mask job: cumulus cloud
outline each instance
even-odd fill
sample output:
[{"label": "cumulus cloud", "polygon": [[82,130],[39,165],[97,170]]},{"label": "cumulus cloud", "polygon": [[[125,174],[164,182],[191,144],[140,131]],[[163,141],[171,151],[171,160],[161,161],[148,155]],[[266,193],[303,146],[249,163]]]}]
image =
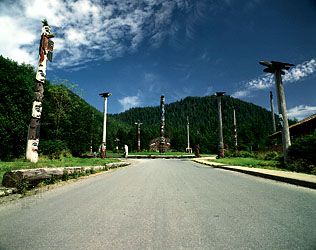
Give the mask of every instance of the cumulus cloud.
[{"label": "cumulus cloud", "polygon": [[122,106],[122,111],[128,110],[129,109],[133,107],[139,106],[141,103],[141,101],[139,95],[135,95],[137,96],[127,96],[121,99],[119,99],[119,102]]},{"label": "cumulus cloud", "polygon": [[20,0],[13,2],[8,0],[0,2],[0,53],[17,61],[34,64],[37,59],[36,53],[41,29],[40,20],[46,18],[52,27],[52,32],[56,34],[55,43],[54,59],[56,67],[76,67],[95,60],[111,60],[127,53],[134,52],[145,38],[154,46],[158,46],[170,33],[173,12],[177,9],[183,9],[187,7],[186,0],[126,0],[122,1],[112,0],[105,1],[93,0],[64,1],[60,0]]},{"label": "cumulus cloud", "polygon": [[299,105],[299,106],[294,107],[288,110],[288,117],[292,119],[295,118],[299,120],[303,120],[302,119],[312,115],[315,114],[316,114],[316,106]]},{"label": "cumulus cloud", "polygon": [[[262,90],[270,88],[274,83],[275,82],[274,77],[272,74],[265,74],[242,84],[242,88],[234,93],[232,96],[238,98],[250,96],[251,92],[258,90]],[[299,64],[288,71],[282,78],[284,83],[291,83],[299,81],[315,73],[316,71],[316,61],[315,59],[311,59],[311,60],[303,62],[304,63]]]}]

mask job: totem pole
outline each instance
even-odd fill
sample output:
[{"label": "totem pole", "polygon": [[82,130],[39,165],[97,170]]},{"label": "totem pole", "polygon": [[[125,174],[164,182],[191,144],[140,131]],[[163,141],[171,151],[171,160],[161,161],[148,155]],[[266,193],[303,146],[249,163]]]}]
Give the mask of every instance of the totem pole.
[{"label": "totem pole", "polygon": [[216,157],[220,158],[224,157],[224,150],[223,135],[222,118],[221,101],[221,97],[224,96],[225,92],[216,92],[218,107],[218,141],[219,139],[218,146],[218,156]]},{"label": "totem pole", "polygon": [[274,61],[268,62],[270,61],[261,61],[258,63],[266,67],[263,71],[267,73],[271,73],[274,74],[276,86],[276,91],[277,95],[278,105],[279,114],[283,122],[282,131],[282,137],[283,151],[284,163],[288,162],[287,161],[287,153],[288,149],[291,144],[289,127],[288,123],[288,119],[286,106],[286,102],[285,97],[284,88],[281,75],[285,74],[284,70],[289,70],[294,64],[280,62]]},{"label": "totem pole", "polygon": [[190,148],[190,144],[189,129],[189,118],[187,115],[187,145],[186,152],[188,153],[192,153],[192,148]]},{"label": "totem pole", "polygon": [[161,117],[160,132],[160,136],[159,151],[160,153],[164,153],[165,151],[165,139],[164,135],[165,123],[165,98],[162,94],[160,101]]},{"label": "totem pole", "polygon": [[272,117],[273,133],[277,132],[276,131],[275,115],[274,112],[273,97],[272,91],[270,91],[270,104]]},{"label": "totem pole", "polygon": [[237,135],[237,129],[236,116],[235,107],[233,110],[233,121],[234,137],[234,146],[236,151],[238,150]]},{"label": "totem pole", "polygon": [[28,133],[26,153],[26,159],[34,163],[38,162],[38,150],[40,126],[40,121],[42,109],[42,104],[44,89],[44,84],[46,77],[46,68],[47,60],[52,61],[52,55],[54,43],[51,39],[55,35],[51,34],[50,27],[46,19],[42,21],[43,25],[39,49],[39,58],[38,69],[36,75],[36,86],[33,104],[32,111],[32,116],[30,124],[28,128]]},{"label": "totem pole", "polygon": [[140,137],[141,125],[144,123],[140,123],[140,121],[136,122],[135,121],[135,125],[137,125],[137,151],[140,152],[141,150],[141,144]]}]

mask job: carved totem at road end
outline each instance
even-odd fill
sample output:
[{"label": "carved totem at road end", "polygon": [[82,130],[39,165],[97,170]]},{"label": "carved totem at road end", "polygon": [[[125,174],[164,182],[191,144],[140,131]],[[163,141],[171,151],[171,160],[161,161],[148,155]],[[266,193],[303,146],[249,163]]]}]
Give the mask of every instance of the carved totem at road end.
[{"label": "carved totem at road end", "polygon": [[42,109],[42,104],[44,89],[44,84],[46,77],[46,68],[47,60],[52,61],[52,55],[54,43],[50,39],[55,35],[51,34],[50,27],[48,24],[46,19],[42,21],[43,25],[39,49],[39,60],[38,69],[36,75],[36,82],[35,80],[36,85],[33,104],[32,111],[32,116],[30,124],[28,129],[28,133],[26,153],[26,159],[32,162],[36,163],[38,160],[38,154],[37,150],[38,150],[39,139],[40,125],[40,121]]},{"label": "carved totem at road end", "polygon": [[161,114],[160,135],[160,140],[159,151],[160,153],[164,153],[166,149],[165,146],[165,139],[164,135],[165,127],[165,97],[163,96],[161,96],[160,104]]}]

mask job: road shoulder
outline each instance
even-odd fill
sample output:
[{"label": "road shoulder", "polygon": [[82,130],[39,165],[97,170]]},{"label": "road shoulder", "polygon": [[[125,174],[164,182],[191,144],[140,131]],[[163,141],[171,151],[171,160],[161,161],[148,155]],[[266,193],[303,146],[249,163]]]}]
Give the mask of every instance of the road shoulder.
[{"label": "road shoulder", "polygon": [[265,178],[271,179],[292,184],[309,188],[316,189],[316,175],[311,175],[300,173],[283,171],[271,170],[267,169],[255,168],[236,166],[231,166],[220,163],[209,161],[215,158],[209,157],[205,157],[203,158],[196,158],[192,159],[193,161],[210,167],[223,169],[233,171],[239,172],[260,177]]}]

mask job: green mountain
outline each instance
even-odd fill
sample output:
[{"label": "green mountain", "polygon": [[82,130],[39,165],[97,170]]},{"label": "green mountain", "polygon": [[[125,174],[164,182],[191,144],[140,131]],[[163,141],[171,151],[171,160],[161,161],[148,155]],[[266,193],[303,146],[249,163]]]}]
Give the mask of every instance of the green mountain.
[{"label": "green mountain", "polygon": [[[90,105],[81,98],[75,86],[67,82],[53,83],[46,81],[44,88],[43,108],[41,122],[41,133],[39,149],[40,153],[47,154],[52,150],[63,149],[68,150],[75,156],[89,151],[91,144],[93,151],[98,151],[102,138],[103,114]],[[35,73],[33,67],[24,64],[20,65],[13,61],[0,56],[0,160],[9,159],[23,156],[25,152],[28,125],[30,121],[34,88]],[[186,118],[189,115],[190,123],[190,137],[191,147],[198,144],[203,152],[216,152],[217,146],[217,101],[215,96],[208,96],[204,97],[190,97],[165,105],[166,119],[166,137],[170,138],[172,150],[184,151],[187,143]],[[267,135],[272,131],[271,120],[271,114],[266,110],[258,106],[225,95],[222,99],[224,143],[232,148],[233,142],[233,106],[236,110],[238,137],[238,142],[241,149],[262,148],[268,144]],[[140,120],[143,124],[141,128],[141,149],[148,149],[150,140],[159,136],[160,122],[160,111],[158,106],[154,107],[134,108],[119,114],[108,115],[107,132],[107,149],[114,149],[116,145],[115,139],[118,137],[120,149],[126,143],[132,151],[136,149],[136,127],[134,123]]]},{"label": "green mountain", "polygon": [[[189,116],[190,124],[190,141],[191,147],[198,144],[200,145],[202,152],[216,152],[217,147],[218,129],[218,124],[217,101],[216,96],[206,96],[204,97],[189,97],[173,103],[166,104],[165,108],[166,126],[166,137],[170,138],[171,142],[171,148],[180,151],[184,151],[187,144],[187,116]],[[233,107],[236,111],[236,115],[238,136],[238,144],[241,149],[259,149],[264,147],[268,144],[267,135],[272,132],[271,117],[271,113],[265,109],[256,105],[239,100],[225,95],[222,99],[222,108],[223,126],[224,142],[229,148],[233,147]],[[149,141],[159,136],[160,120],[160,115],[159,106],[155,107],[133,108],[120,114],[110,115],[109,124],[111,128],[111,123],[120,122],[129,125],[128,128],[134,131],[126,134],[134,138],[131,140],[127,137],[123,138],[135,149],[136,137],[136,127],[133,122],[140,120],[143,123],[141,133],[141,142],[143,149],[148,149]],[[110,137],[116,135],[119,137],[121,131],[112,129]]]}]

